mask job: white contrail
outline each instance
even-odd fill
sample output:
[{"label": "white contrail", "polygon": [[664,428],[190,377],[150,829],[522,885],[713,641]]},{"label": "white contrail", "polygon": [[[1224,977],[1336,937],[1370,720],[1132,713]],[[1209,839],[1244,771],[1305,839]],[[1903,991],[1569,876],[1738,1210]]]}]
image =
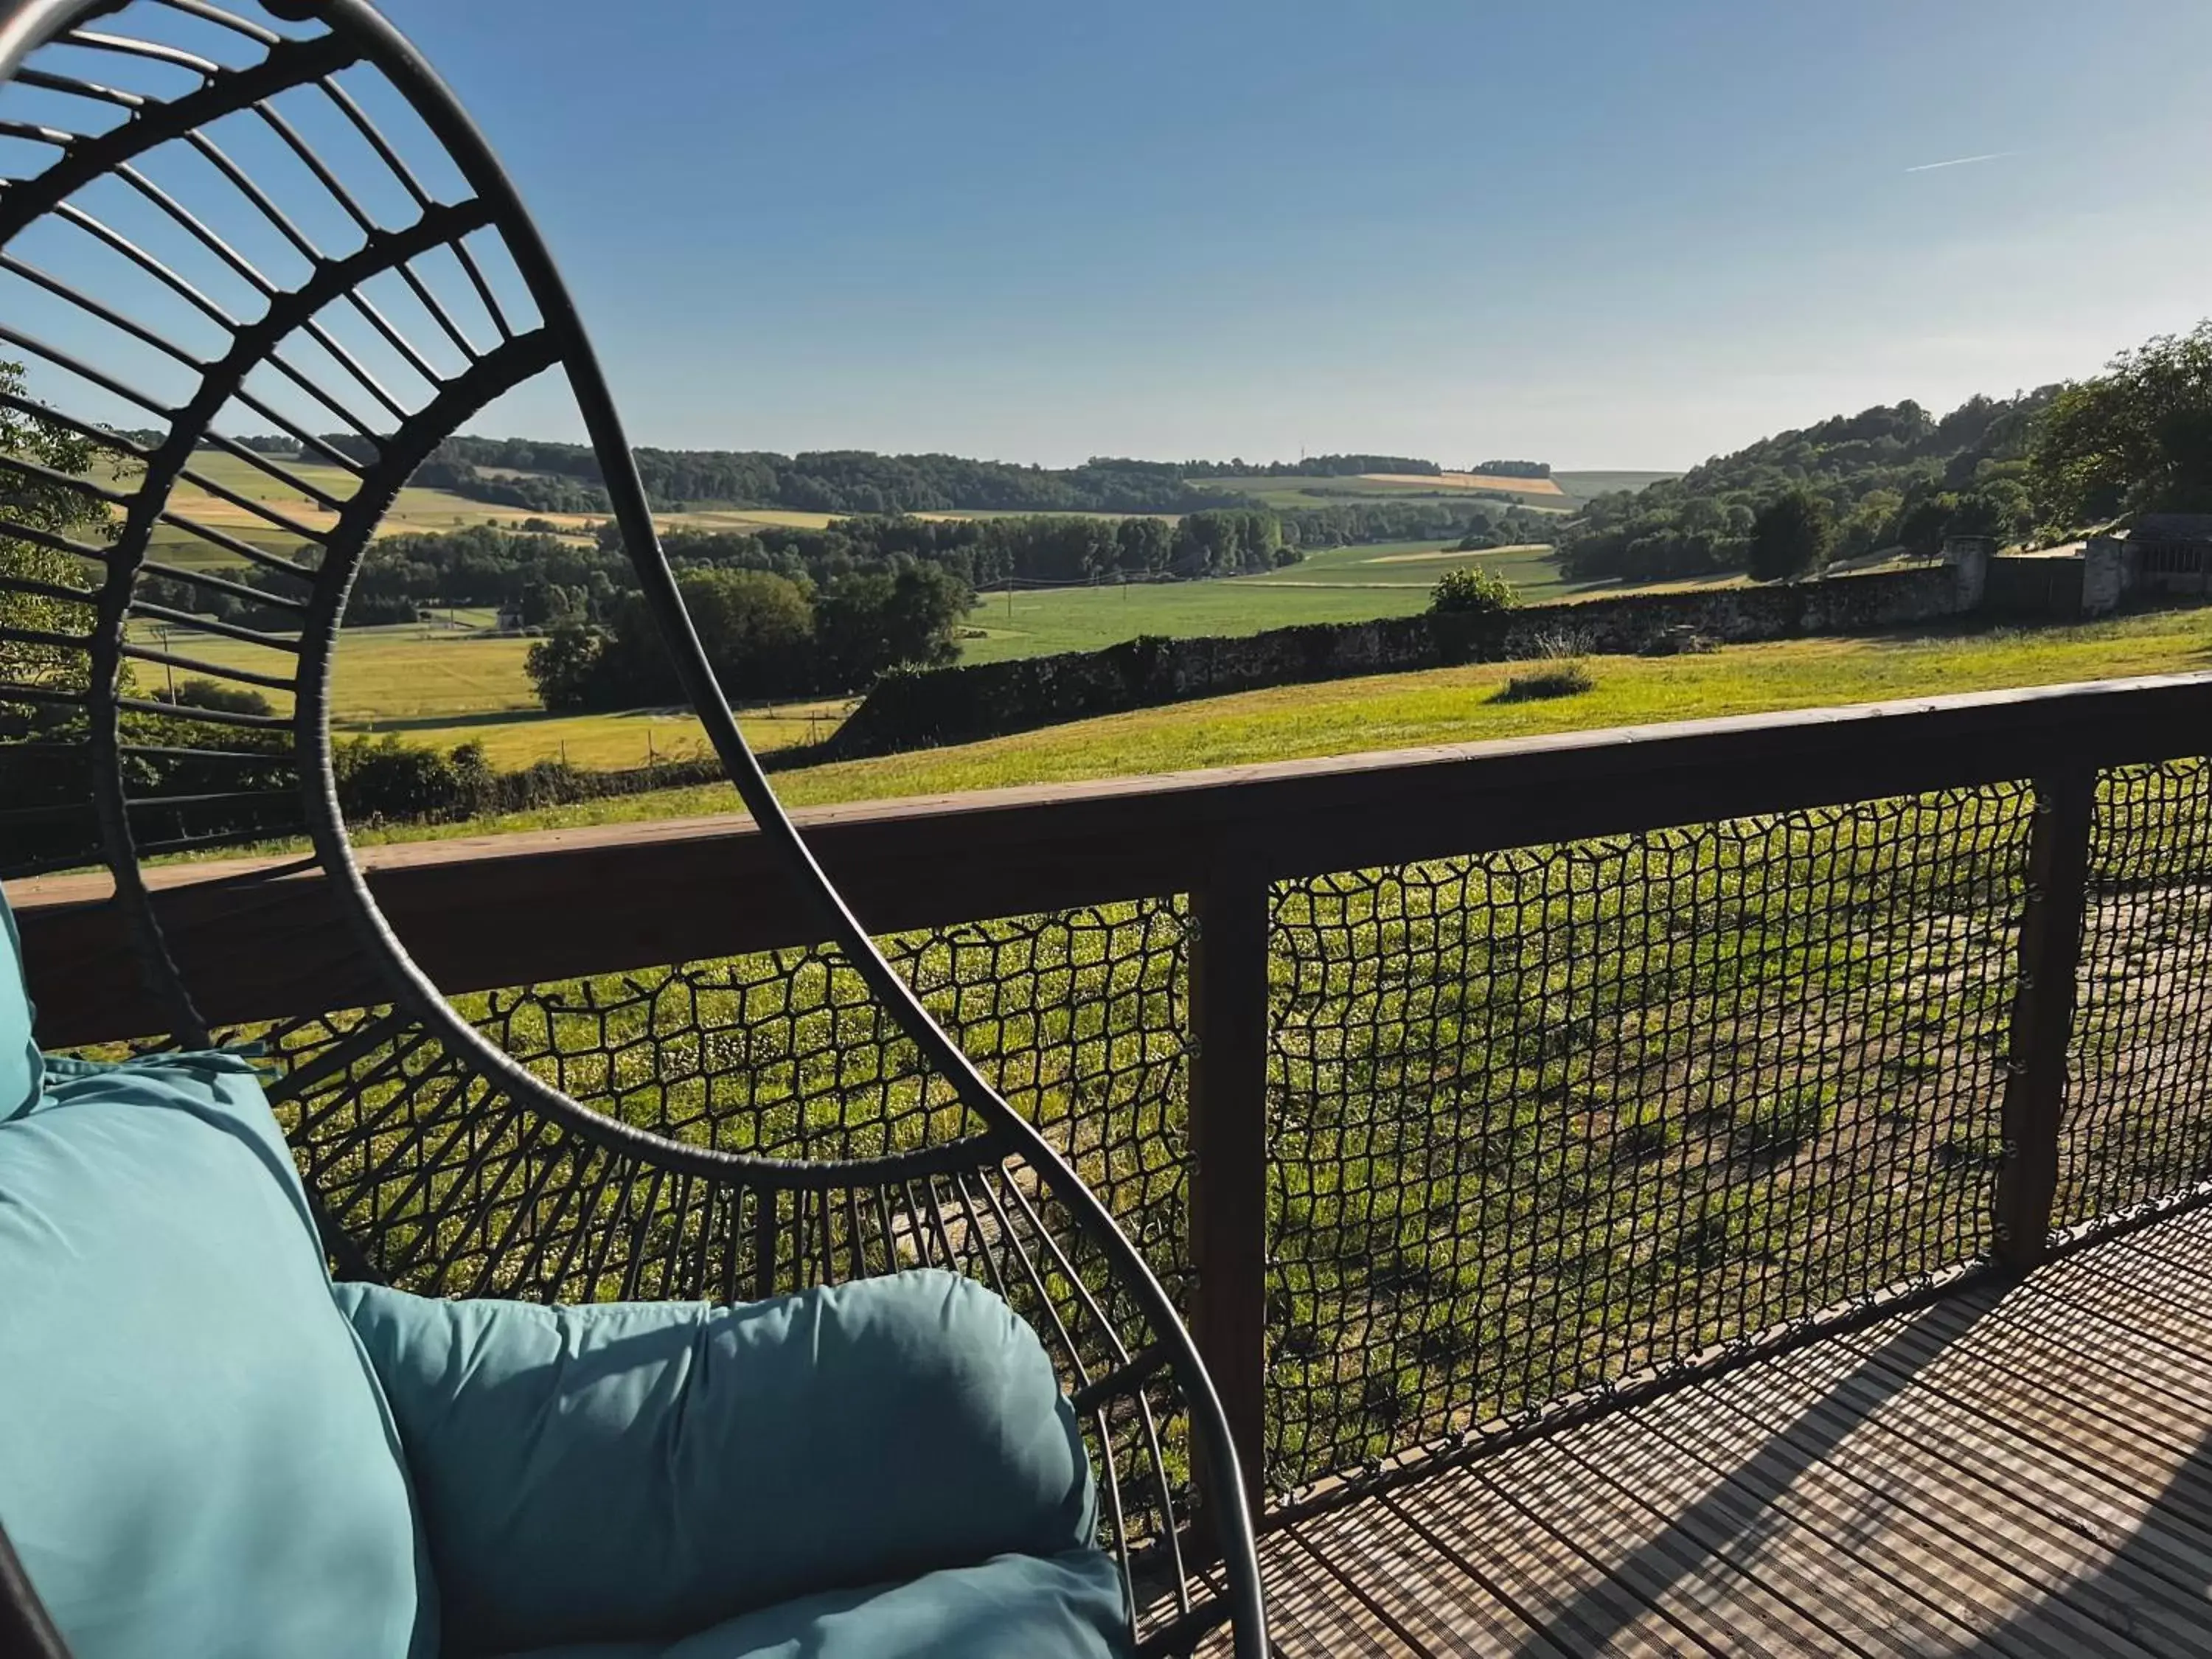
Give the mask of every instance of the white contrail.
[{"label": "white contrail", "polygon": [[1976,164],[2011,157],[2018,152],[1996,152],[1944,161],[1908,167],[1905,170],[1908,174]]}]

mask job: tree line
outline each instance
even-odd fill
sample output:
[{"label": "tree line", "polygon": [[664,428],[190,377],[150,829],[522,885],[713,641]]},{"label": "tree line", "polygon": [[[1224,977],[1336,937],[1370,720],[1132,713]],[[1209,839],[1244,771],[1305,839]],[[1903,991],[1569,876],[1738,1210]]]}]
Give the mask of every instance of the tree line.
[{"label": "tree line", "polygon": [[1684,575],[1741,568],[1761,580],[1794,577],[1836,558],[1891,548],[1932,558],[1952,537],[1984,538],[2002,544],[2036,534],[2052,540],[2155,513],[2212,513],[2212,320],[2182,334],[2157,337],[2112,359],[2104,374],[2000,400],[1977,396],[1938,421],[1909,401],[1772,437],[1672,481],[1595,501],[1562,542],[1562,563],[1572,575]]},{"label": "tree line", "polygon": [[1592,500],[1559,539],[1563,570],[1578,580],[1607,577],[1638,581],[1725,573],[1750,568],[1759,514],[1786,495],[1814,501],[1827,529],[1821,556],[1849,557],[1891,547],[1932,558],[1950,536],[1972,534],[2008,541],[2027,534],[2038,522],[2029,450],[2038,417],[2058,393],[2050,387],[2003,400],[1978,396],[1939,419],[1910,399],[1774,435],[1637,492],[1616,492]]},{"label": "tree line", "polygon": [[[1058,470],[938,454],[887,455],[861,451],[809,452],[790,456],[769,452],[684,451],[643,447],[633,453],[650,503],[665,511],[708,502],[849,515],[949,511],[1165,513],[1252,506],[1244,496],[1189,483],[1177,464],[1103,458]],[[608,501],[597,456],[585,445],[463,435],[442,443],[416,475],[422,484],[539,511],[605,513]]]}]

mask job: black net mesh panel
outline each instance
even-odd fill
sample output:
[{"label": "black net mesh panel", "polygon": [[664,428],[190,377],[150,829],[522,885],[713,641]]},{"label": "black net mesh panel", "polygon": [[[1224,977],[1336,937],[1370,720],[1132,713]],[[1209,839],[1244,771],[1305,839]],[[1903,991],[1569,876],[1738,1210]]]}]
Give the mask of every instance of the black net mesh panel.
[{"label": "black net mesh panel", "polygon": [[2190,760],[2110,770],[2100,779],[2093,823],[2077,1006],[2061,1146],[2061,1182],[2056,1218],[2062,1224],[2116,1214],[2212,1177],[2212,765]]},{"label": "black net mesh panel", "polygon": [[1296,882],[1276,891],[1269,1478],[1288,1490],[1413,1447],[1462,1441],[1576,1391],[1593,1390],[1984,1255],[1988,1249],[2031,805],[2024,787],[2007,787],[1869,803]]},{"label": "black net mesh panel", "polygon": [[[1045,1338],[1071,1390],[1081,1390],[1150,1340],[1139,1310],[1023,1164],[978,1153],[981,1127],[932,1073],[833,950],[812,947],[477,994],[459,1006],[504,1051],[571,1096],[625,1124],[683,1146],[805,1161],[823,1176],[754,1177],[666,1169],[526,1113],[383,1010],[359,1011],[226,1034],[264,1042],[284,1063],[280,1111],[309,1182],[349,1235],[374,1241],[374,1271],[416,1291],[554,1301],[701,1297],[742,1300],[923,1265],[946,1267],[993,1285]],[[1187,920],[1179,903],[1158,900],[953,927],[887,939],[887,951],[1010,1100],[1069,1156],[1181,1304],[1188,1300]],[[1127,1475],[1149,1471],[1155,1441],[1188,1501],[1188,1431],[1172,1389],[1151,1389],[1149,1413],[1118,1398],[1090,1424],[1095,1445]],[[1135,1499],[1109,1506],[1108,1526],[1144,1542],[1158,1506]],[[890,1178],[836,1170],[836,1161],[925,1155]]]}]

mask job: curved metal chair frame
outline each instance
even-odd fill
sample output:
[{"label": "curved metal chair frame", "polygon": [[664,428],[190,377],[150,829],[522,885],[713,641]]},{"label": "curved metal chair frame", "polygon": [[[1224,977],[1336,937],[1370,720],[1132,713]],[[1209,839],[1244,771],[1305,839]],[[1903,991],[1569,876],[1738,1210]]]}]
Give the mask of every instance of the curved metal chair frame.
[{"label": "curved metal chair frame", "polygon": [[[416,50],[363,0],[0,0],[0,356],[25,365],[20,392],[0,380],[0,418],[74,435],[108,465],[87,471],[0,453],[0,539],[45,561],[0,566],[0,588],[34,607],[35,626],[0,626],[17,673],[0,676],[0,863],[1,875],[105,863],[177,1045],[216,1039],[164,934],[164,913],[191,884],[147,881],[149,859],[305,833],[310,857],[208,879],[262,884],[278,905],[285,875],[319,868],[386,988],[379,1006],[257,1030],[285,1069],[272,1091],[317,1200],[337,1270],[434,1291],[576,1300],[609,1293],[728,1299],[929,1261],[987,1278],[1040,1329],[1083,1414],[1140,1651],[1185,1653],[1225,1625],[1240,1656],[1266,1651],[1250,1518],[1220,1405],[1168,1295],[1063,1152],[994,1090],[852,915],[782,810],[731,714],[684,609],[601,368],[544,242],[483,138]],[[440,993],[386,922],[356,862],[339,803],[331,724],[332,662],[349,596],[376,529],[420,463],[492,400],[550,369],[571,386],[634,568],[692,702],[740,797],[938,1105],[898,1138],[854,1126],[793,1157],[732,1149],[571,1097],[534,1058],[514,1056]],[[139,673],[177,671],[291,698],[289,713],[184,708],[137,692]],[[205,475],[195,458],[220,451],[319,509],[312,520]],[[67,240],[153,299],[152,316],[40,252]],[[0,1601],[31,1644],[41,1620],[1,1538]],[[243,421],[283,433],[320,466],[311,480],[238,436]],[[178,654],[155,630],[196,628],[234,647],[220,664]],[[8,315],[9,292],[35,296],[59,323],[37,335]],[[251,604],[247,619],[216,620],[179,601],[182,590]],[[112,364],[117,352],[171,374],[174,396]],[[223,504],[225,524],[179,508],[179,490]],[[33,499],[88,503],[59,520],[21,507]],[[1204,1527],[1187,1513],[1193,1471],[1204,1473]],[[197,280],[164,236],[222,275]]]}]

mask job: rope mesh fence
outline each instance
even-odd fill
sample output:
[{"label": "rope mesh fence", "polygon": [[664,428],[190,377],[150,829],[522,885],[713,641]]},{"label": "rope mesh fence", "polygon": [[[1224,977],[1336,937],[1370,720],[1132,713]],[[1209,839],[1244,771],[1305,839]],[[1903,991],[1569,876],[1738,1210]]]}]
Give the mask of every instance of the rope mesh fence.
[{"label": "rope mesh fence", "polygon": [[[1680,1370],[1984,1259],[1990,1249],[2033,792],[2012,783],[1282,882],[1272,891],[1267,1478],[1279,1493],[1515,1428],[1547,1407]],[[1109,1282],[1069,1258],[1064,1219],[1034,1179],[985,1155],[971,1170],[823,1190],[777,1190],[659,1170],[520,1112],[405,1019],[368,1010],[255,1031],[311,1080],[284,1109],[311,1182],[350,1231],[379,1240],[380,1269],[422,1291],[533,1297],[750,1296],[918,1264],[946,1265],[995,1284],[1092,1371],[1113,1362],[1106,1331],[1138,1334]],[[690,1146],[805,1161],[871,1159],[961,1141],[978,1128],[831,950],[805,947],[514,988],[460,1000],[475,1026],[544,1082],[635,1128]],[[942,927],[887,939],[886,951],[997,1086],[1071,1158],[1187,1312],[1192,1292],[1188,907],[1167,898]],[[2212,1176],[2212,768],[2191,761],[2108,773],[2098,798],[2057,1220],[2109,1215]]]},{"label": "rope mesh fence", "polygon": [[2087,892],[2061,1152],[2061,1182],[2055,1218],[2063,1225],[2114,1215],[2212,1178],[2212,764],[2189,760],[2109,770],[2100,780],[2092,825]]},{"label": "rope mesh fence", "polygon": [[1276,889],[1268,1478],[1286,1490],[1422,1445],[1455,1442],[1545,1405],[1981,1256],[1989,1249],[2007,1030],[2031,813],[2026,789],[2002,786],[1304,880]]}]

